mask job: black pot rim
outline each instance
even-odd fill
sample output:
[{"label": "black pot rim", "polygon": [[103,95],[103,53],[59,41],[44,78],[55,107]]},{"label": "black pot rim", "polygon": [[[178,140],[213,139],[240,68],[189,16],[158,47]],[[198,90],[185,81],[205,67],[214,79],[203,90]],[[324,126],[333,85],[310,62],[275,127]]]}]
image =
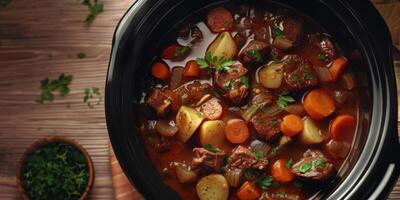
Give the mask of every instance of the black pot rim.
[{"label": "black pot rim", "polygon": [[[334,192],[323,198],[332,199],[349,199],[367,195],[377,198],[383,198],[387,196],[400,173],[399,164],[399,157],[390,152],[400,152],[400,147],[397,134],[397,94],[394,70],[392,59],[392,46],[389,32],[382,18],[370,2],[359,2],[340,0],[334,2],[327,0],[320,0],[321,3],[329,7],[341,10],[338,16],[347,25],[360,27],[359,32],[352,33],[362,39],[362,52],[368,56],[369,67],[371,71],[373,98],[371,122],[369,133],[375,132],[377,134],[368,134],[364,149],[368,147],[369,151],[362,151],[357,162],[351,171],[344,180],[335,190],[340,192]],[[124,123],[128,123],[125,118],[123,122],[117,120],[124,119],[121,115],[121,108],[124,97],[119,88],[116,87],[121,80],[115,78],[116,61],[122,52],[118,51],[125,32],[130,24],[142,25],[142,20],[136,17],[136,13],[146,12],[146,14],[141,13],[142,17],[150,14],[153,6],[155,7],[163,1],[143,0],[138,0],[127,11],[119,23],[113,38],[113,44],[107,78],[105,100],[106,117],[109,134],[116,156],[129,179],[147,199],[158,199],[162,197],[177,198],[171,191],[158,191],[149,188],[147,182],[154,182],[154,180],[146,179],[143,166],[138,165],[133,166],[126,161],[133,156],[127,154],[123,141],[117,132],[121,130],[117,127]],[[131,147],[132,154],[138,154],[135,149]],[[135,158],[143,158],[138,155],[134,155]],[[378,46],[380,51],[374,50]],[[161,188],[163,183],[158,183]]]}]

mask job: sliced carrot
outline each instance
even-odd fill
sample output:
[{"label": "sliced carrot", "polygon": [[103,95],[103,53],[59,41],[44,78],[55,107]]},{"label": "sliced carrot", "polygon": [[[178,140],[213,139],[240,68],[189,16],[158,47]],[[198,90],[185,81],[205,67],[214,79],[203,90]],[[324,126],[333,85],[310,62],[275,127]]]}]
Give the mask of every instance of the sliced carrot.
[{"label": "sliced carrot", "polygon": [[152,75],[157,78],[165,81],[166,79],[167,81],[170,76],[170,70],[168,66],[164,63],[160,62],[157,62],[152,65]]},{"label": "sliced carrot", "polygon": [[284,117],[280,125],[280,129],[283,133],[285,135],[289,137],[291,137],[302,131],[304,124],[303,125],[303,120],[298,116],[293,114],[289,114]]},{"label": "sliced carrot", "polygon": [[329,69],[330,72],[334,81],[338,80],[339,77],[347,65],[348,61],[345,57],[340,57],[332,61],[332,63]]},{"label": "sliced carrot", "polygon": [[249,136],[249,130],[246,123],[242,120],[235,120],[228,122],[224,129],[225,136],[228,141],[234,144],[240,144],[246,141]]},{"label": "sliced carrot", "polygon": [[291,166],[287,166],[288,161],[285,159],[280,159],[276,161],[275,161],[272,166],[271,169],[271,176],[272,176],[274,180],[284,183],[286,183],[292,181],[294,178],[294,176],[290,169]]},{"label": "sliced carrot", "polygon": [[304,108],[309,115],[314,119],[319,120],[324,118],[332,114],[335,110],[335,103],[333,99],[325,90],[321,89],[314,89],[306,95],[303,102]]},{"label": "sliced carrot", "polygon": [[190,47],[176,44],[172,44],[163,50],[163,51],[161,55],[162,58],[174,61],[181,61],[185,59],[190,53],[191,50]]},{"label": "sliced carrot", "polygon": [[258,199],[261,195],[261,192],[259,188],[252,183],[248,181],[246,181],[239,189],[236,194],[237,196],[240,200],[254,200]]},{"label": "sliced carrot", "polygon": [[218,33],[230,30],[233,26],[233,22],[234,20],[232,15],[230,11],[222,7],[218,7],[213,9],[208,13],[207,18],[207,24],[212,31]]},{"label": "sliced carrot", "polygon": [[356,120],[353,116],[349,115],[340,115],[338,116],[330,122],[330,132],[332,139],[337,140],[341,140],[345,139],[348,135],[352,134],[355,130],[356,124]]},{"label": "sliced carrot", "polygon": [[186,63],[184,71],[184,74],[182,74],[186,77],[198,77],[200,74],[200,67],[195,60],[190,60],[190,61]]}]

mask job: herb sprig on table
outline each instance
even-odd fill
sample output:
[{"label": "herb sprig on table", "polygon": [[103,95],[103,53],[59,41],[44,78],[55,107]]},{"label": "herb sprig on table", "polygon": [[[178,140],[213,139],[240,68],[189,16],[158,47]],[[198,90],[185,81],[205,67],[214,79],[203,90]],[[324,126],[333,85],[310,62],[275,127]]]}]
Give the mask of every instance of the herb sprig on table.
[{"label": "herb sprig on table", "polygon": [[42,91],[40,98],[40,99],[36,101],[40,103],[48,102],[52,102],[54,99],[54,94],[52,94],[56,91],[59,91],[60,95],[64,96],[70,92],[69,84],[70,84],[74,76],[70,75],[61,74],[58,78],[59,79],[51,80],[47,78],[41,81],[41,87],[40,87]]},{"label": "herb sprig on table", "polygon": [[82,4],[87,6],[89,10],[90,13],[88,15],[85,20],[85,22],[90,23],[95,19],[97,15],[103,12],[103,3],[99,3],[98,0],[83,0]]},{"label": "herb sprig on table", "polygon": [[71,145],[61,142],[57,142],[46,145],[40,148],[30,155],[27,160],[23,175],[23,182],[29,196],[33,199],[40,199],[47,200],[53,199],[62,200],[79,199],[86,187],[88,183],[89,174],[87,161],[81,152]]},{"label": "herb sprig on table", "polygon": [[[96,87],[91,87],[93,88],[84,88],[84,94],[83,101],[87,104],[89,108],[94,108],[94,104],[97,105],[99,105],[101,103],[102,97],[100,91],[100,89]],[[93,99],[96,98],[97,100]]]}]

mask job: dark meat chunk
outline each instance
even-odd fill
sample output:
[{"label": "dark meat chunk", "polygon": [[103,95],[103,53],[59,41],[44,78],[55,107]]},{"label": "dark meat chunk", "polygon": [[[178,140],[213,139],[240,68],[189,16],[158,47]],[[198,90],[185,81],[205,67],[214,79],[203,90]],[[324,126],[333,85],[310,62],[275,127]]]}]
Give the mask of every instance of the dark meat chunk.
[{"label": "dark meat chunk", "polygon": [[265,42],[269,44],[271,38],[269,28],[268,26],[264,26],[254,25],[252,29],[254,33],[254,38],[257,40]]},{"label": "dark meat chunk", "polygon": [[328,180],[334,175],[335,171],[333,164],[331,163],[327,157],[325,157],[321,151],[309,149],[303,154],[303,158],[298,162],[292,166],[292,171],[295,175],[299,177],[307,180],[318,181],[322,182]]},{"label": "dark meat chunk", "polygon": [[267,159],[261,158],[256,158],[251,151],[247,148],[239,145],[238,147],[237,147],[233,150],[226,168],[235,169],[249,169],[249,168],[261,170],[265,169],[268,163]]},{"label": "dark meat chunk", "polygon": [[228,99],[234,104],[240,104],[244,98],[245,99],[248,94],[249,90],[249,78],[247,74],[248,71],[241,63],[237,62],[231,66],[228,70],[223,72],[219,71],[216,71],[214,77],[214,85],[218,88],[223,92],[223,96]]},{"label": "dark meat chunk", "polygon": [[337,54],[333,43],[329,37],[325,35],[321,34],[311,34],[309,35],[308,36],[308,41],[311,45],[315,47],[319,50],[318,59],[322,61],[324,61],[328,63],[330,62],[337,57]]},{"label": "dark meat chunk", "polygon": [[274,47],[272,47],[271,50],[271,59],[275,61],[279,61],[280,60],[286,55],[285,52],[278,48]]},{"label": "dark meat chunk", "polygon": [[157,115],[160,116],[164,116],[170,109],[171,105],[171,101],[167,95],[159,89],[155,89],[151,95],[149,96],[147,100],[147,104],[154,108],[157,112]]},{"label": "dark meat chunk", "polygon": [[293,19],[290,18],[283,21],[282,25],[283,27],[283,34],[285,37],[287,39],[292,42],[295,46],[299,44],[301,40],[303,32],[303,24],[301,21]]},{"label": "dark meat chunk", "polygon": [[289,55],[284,58],[284,78],[285,82],[287,85],[289,90],[298,90],[317,85],[318,81],[315,70],[314,69],[312,65],[299,56],[297,55],[291,54],[293,55]]},{"label": "dark meat chunk", "polygon": [[195,156],[192,161],[192,165],[197,169],[210,170],[218,170],[221,168],[225,155],[226,154],[218,149],[217,148],[218,152],[211,152],[204,148],[194,148],[193,151],[195,155]]},{"label": "dark meat chunk", "polygon": [[240,51],[239,56],[239,60],[246,65],[250,65],[262,63],[264,59],[264,57],[268,54],[270,47],[269,43],[257,40],[253,40],[250,42]]},{"label": "dark meat chunk", "polygon": [[246,42],[247,38],[245,34],[246,33],[239,32],[234,36],[234,40],[238,48],[241,48]]},{"label": "dark meat chunk", "polygon": [[178,37],[187,38],[189,36],[190,32],[190,24],[187,24],[185,25],[179,29],[177,33]]},{"label": "dark meat chunk", "polygon": [[279,122],[276,118],[272,117],[270,117],[266,114],[262,112],[259,112],[251,118],[250,123],[251,127],[256,131],[258,139],[259,138],[265,138],[266,140],[270,140],[275,138],[275,136],[277,136],[279,132]]}]

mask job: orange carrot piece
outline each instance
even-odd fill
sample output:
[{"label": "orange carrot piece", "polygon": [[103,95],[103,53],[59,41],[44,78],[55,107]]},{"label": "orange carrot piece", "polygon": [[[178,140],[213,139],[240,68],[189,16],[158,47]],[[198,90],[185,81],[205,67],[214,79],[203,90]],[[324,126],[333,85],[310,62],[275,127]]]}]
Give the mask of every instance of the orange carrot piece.
[{"label": "orange carrot piece", "polygon": [[276,161],[275,161],[272,166],[271,169],[271,176],[272,176],[274,180],[284,183],[291,182],[294,178],[294,176],[290,169],[290,166],[286,166],[288,161],[285,159],[280,159]]},{"label": "orange carrot piece", "polygon": [[349,115],[340,115],[331,121],[330,126],[330,132],[332,139],[337,140],[342,140],[346,138],[346,136],[347,136],[355,131],[356,124],[356,120],[353,116]]},{"label": "orange carrot piece", "polygon": [[338,80],[339,77],[347,65],[348,61],[345,57],[340,57],[332,61],[332,63],[329,69],[330,72],[334,81]]},{"label": "orange carrot piece", "polygon": [[303,104],[306,111],[313,119],[319,120],[324,118],[332,114],[335,110],[335,103],[333,99],[325,90],[321,89],[314,89],[306,95]]},{"label": "orange carrot piece", "polygon": [[248,181],[246,181],[240,188],[237,192],[236,194],[239,199],[242,200],[254,200],[258,199],[261,195],[261,192],[259,188],[250,182]]},{"label": "orange carrot piece", "polygon": [[195,60],[191,60],[186,63],[183,75],[186,77],[198,77],[200,74],[200,67]]},{"label": "orange carrot piece", "polygon": [[235,121],[228,122],[228,124],[224,127],[224,131],[226,139],[230,142],[234,144],[240,144],[246,141],[249,136],[249,130],[246,123],[244,121],[240,120],[233,120]]},{"label": "orange carrot piece", "polygon": [[170,76],[170,70],[168,66],[164,63],[160,62],[157,62],[152,65],[152,75],[157,78],[166,81]]},{"label": "orange carrot piece", "polygon": [[289,137],[292,137],[301,131],[302,131],[303,127],[304,127],[303,120],[298,116],[293,114],[289,114],[284,117],[280,125],[280,129],[283,133],[285,135]]}]

